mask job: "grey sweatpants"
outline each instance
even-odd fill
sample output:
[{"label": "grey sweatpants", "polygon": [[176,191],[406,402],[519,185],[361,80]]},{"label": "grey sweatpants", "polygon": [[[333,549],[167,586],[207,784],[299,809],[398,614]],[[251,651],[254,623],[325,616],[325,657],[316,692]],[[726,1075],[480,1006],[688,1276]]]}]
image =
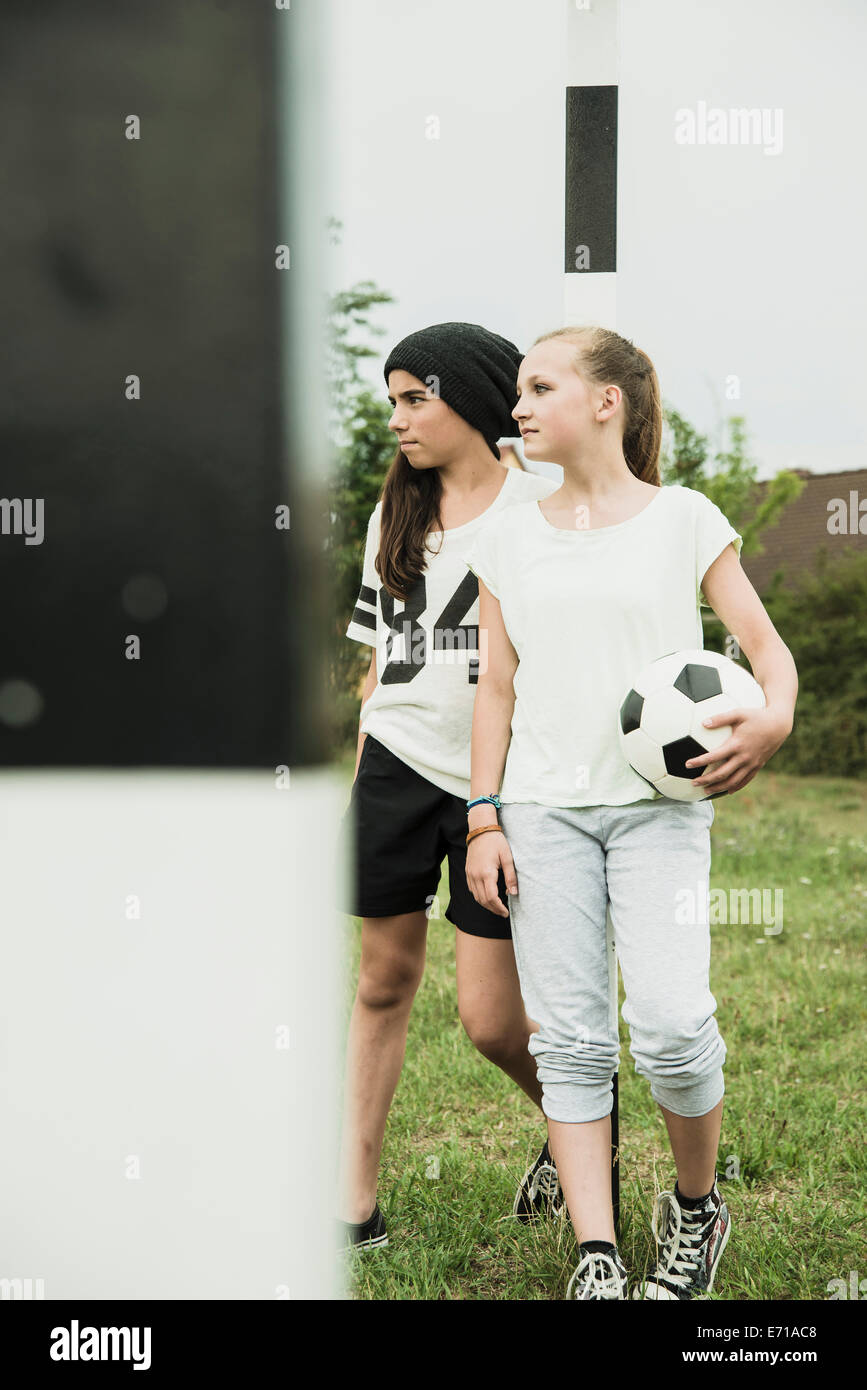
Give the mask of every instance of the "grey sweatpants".
[{"label": "grey sweatpants", "polygon": [[611,1081],[619,1059],[619,1041],[609,1015],[606,915],[609,904],[626,999],[621,1013],[628,1026],[636,1071],[649,1079],[652,1098],[679,1116],[701,1116],[714,1108],[725,1092],[722,1070],[727,1051],[714,1016],[717,1003],[709,988],[710,943],[709,912],[710,827],[715,814],[711,803],[648,799],[622,806],[553,808],[533,803],[505,803],[499,815],[515,864],[519,892],[509,898],[513,944],[527,1014],[540,1025],[528,1042],[543,1090],[543,1111],[551,1119],[569,1122],[593,1121],[610,1113],[613,1104]]}]

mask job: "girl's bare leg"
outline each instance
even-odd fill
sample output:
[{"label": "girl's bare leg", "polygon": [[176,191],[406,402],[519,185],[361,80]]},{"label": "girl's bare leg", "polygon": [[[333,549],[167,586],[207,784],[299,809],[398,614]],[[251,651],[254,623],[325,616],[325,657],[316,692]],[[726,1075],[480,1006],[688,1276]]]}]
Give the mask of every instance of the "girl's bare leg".
[{"label": "girl's bare leg", "polygon": [[410,1010],[425,967],[427,916],[422,910],[413,913],[362,919],[362,943],[358,987],[348,1030],[340,1172],[340,1217],[347,1222],[360,1223],[370,1218],[376,1202],[377,1182],[386,1121],[403,1065]]}]

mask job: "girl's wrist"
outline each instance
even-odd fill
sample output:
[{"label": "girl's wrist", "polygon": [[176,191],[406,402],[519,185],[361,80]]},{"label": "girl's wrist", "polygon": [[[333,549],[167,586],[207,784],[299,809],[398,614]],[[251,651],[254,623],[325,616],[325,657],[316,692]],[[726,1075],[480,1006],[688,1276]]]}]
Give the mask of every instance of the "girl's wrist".
[{"label": "girl's wrist", "polygon": [[[487,793],[471,793],[468,802],[477,804],[468,804],[468,828],[471,829],[483,825],[494,825],[498,823],[499,794]],[[494,799],[483,799],[489,796]]]},{"label": "girl's wrist", "polygon": [[769,704],[765,706],[765,713],[770,716],[778,730],[781,737],[785,738],[792,732],[794,717],[793,712],[788,705],[774,704]]},{"label": "girl's wrist", "polygon": [[492,824],[468,829],[465,839],[468,848],[474,841],[482,839],[489,835],[497,833],[502,834],[504,833],[499,824]]}]

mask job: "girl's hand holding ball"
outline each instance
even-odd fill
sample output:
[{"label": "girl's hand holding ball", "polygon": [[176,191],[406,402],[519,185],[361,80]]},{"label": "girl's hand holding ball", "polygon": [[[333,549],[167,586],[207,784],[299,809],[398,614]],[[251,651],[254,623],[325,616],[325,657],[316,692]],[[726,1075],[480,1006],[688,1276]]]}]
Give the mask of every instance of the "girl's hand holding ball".
[{"label": "girl's hand holding ball", "polygon": [[[698,774],[692,782],[693,786],[707,787],[710,794],[738,791],[751,781],[759,769],[767,763],[791,732],[791,722],[782,719],[770,708],[744,709],[730,710],[702,720],[704,727],[733,726],[730,738],[712,751],[686,761],[686,767],[695,768]],[[705,763],[715,765],[703,770]]]}]

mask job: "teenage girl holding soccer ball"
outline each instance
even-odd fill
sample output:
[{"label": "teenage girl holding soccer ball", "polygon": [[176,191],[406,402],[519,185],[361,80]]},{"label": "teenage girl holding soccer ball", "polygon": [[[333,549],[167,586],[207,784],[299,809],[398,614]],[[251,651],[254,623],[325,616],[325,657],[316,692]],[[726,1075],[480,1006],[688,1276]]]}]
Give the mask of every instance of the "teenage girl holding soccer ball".
[{"label": "teenage girl holding soccer ball", "polygon": [[726,1053],[709,984],[710,935],[706,900],[688,925],[677,911],[678,891],[709,880],[712,803],[665,799],[627,764],[618,745],[617,709],[637,670],[666,652],[702,646],[701,593],[742,647],[767,700],[766,708],[720,713],[712,723],[733,725],[731,736],[713,752],[692,760],[697,782],[711,797],[745,787],[791,732],[797,688],[795,663],[738,562],[742,539],[707,496],[684,486],[660,486],[658,466],[662,421],[658,381],[650,358],[616,333],[600,328],[565,328],[539,338],[520,366],[516,411],[527,457],[562,464],[564,484],[547,498],[518,505],[476,539],[467,561],[480,581],[480,640],[487,635],[487,665],[480,672],[472,729],[471,799],[488,798],[468,811],[467,879],[476,902],[496,913],[498,875],[506,876],[517,971],[528,1014],[540,1024],[529,1043],[541,1080],[549,1141],[580,1250],[566,1297],[581,1299],[627,1298],[627,1273],[615,1245],[610,1164],[612,1083],[620,1046],[609,1021],[606,910],[609,904],[626,997],[623,1010],[637,1072],[646,1078],[665,1119],[677,1173],[674,1190],[657,1196],[652,1220],[659,1245],[657,1264],[633,1295],[658,1300],[695,1298],[710,1290],[731,1224],[716,1182]]}]

